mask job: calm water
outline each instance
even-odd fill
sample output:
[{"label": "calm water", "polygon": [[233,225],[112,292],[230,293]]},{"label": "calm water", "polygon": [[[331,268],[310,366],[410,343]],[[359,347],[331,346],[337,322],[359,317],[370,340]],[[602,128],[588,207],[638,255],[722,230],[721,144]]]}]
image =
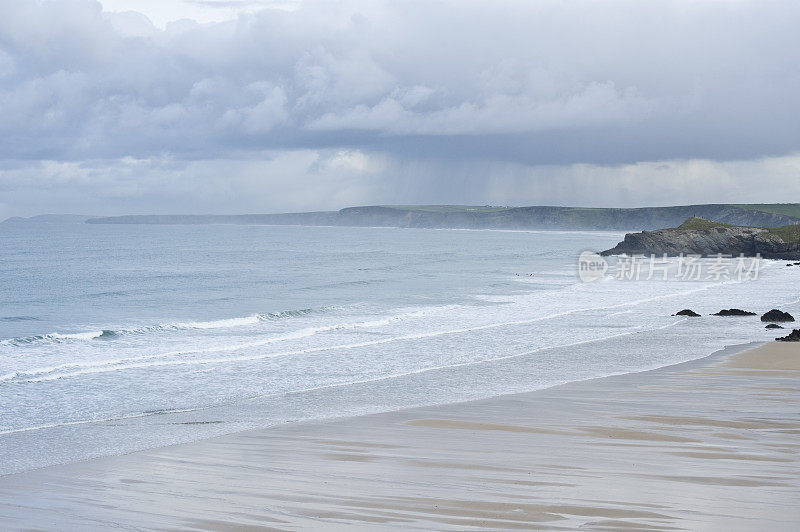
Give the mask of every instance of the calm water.
[{"label": "calm water", "polygon": [[670,316],[686,306],[705,314],[734,306],[762,312],[775,306],[798,312],[800,268],[786,268],[779,262],[764,263],[759,280],[744,282],[618,281],[611,278],[590,285],[577,281],[575,261],[581,250],[610,248],[623,235],[610,233],[509,232],[358,228],[240,226],[123,226],[0,223],[0,473],[181,442],[254,427],[464,400],[543,388],[565,382],[656,367],[705,356],[726,345],[774,338],[757,319],[705,318],[690,320]]}]

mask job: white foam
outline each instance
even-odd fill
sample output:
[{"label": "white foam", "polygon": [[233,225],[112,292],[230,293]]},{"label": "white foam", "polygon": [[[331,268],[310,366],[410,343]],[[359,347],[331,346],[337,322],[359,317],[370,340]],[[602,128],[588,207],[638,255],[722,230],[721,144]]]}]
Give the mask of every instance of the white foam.
[{"label": "white foam", "polygon": [[[0,382],[24,379],[27,382],[41,382],[85,374],[91,374],[109,371],[114,371],[131,367],[129,363],[146,360],[205,353],[237,351],[250,348],[261,347],[274,343],[311,337],[317,334],[336,330],[380,327],[405,318],[425,316],[431,310],[427,309],[422,309],[375,320],[356,322],[350,322],[321,326],[304,328],[257,341],[240,343],[221,347],[212,347],[199,349],[181,350],[142,356],[90,362],[73,362],[47,367],[41,367],[0,375]],[[59,374],[61,370],[83,369],[88,371],[73,371]],[[441,306],[439,310],[453,308],[453,306]],[[102,371],[89,371],[100,368],[108,368]],[[139,363],[136,367],[149,367]]]},{"label": "white foam", "polygon": [[610,318],[622,315],[633,313],[633,310],[626,310],[624,311],[616,312],[608,315],[607,318]]},{"label": "white foam", "polygon": [[[528,356],[540,352],[557,348],[574,347],[608,340],[640,333],[666,329],[687,320],[683,318],[662,326],[650,329],[637,328],[637,330],[564,344],[551,345],[503,356],[486,358],[451,364],[427,367],[406,372],[398,373],[371,378],[286,391],[273,394],[267,394],[251,397],[250,401],[272,397],[304,393],[326,389],[364,384],[422,374],[434,371],[464,367]],[[187,409],[166,410],[157,412],[138,413],[118,417],[95,420],[83,420],[50,424],[0,431],[0,435],[48,429],[68,426],[107,422],[145,417],[162,414],[194,412],[208,409],[209,406]],[[629,371],[620,371],[609,375],[623,374]]]},{"label": "white foam", "polygon": [[[604,337],[563,344],[546,346],[531,350],[498,357],[492,357],[445,365],[435,366],[373,378],[326,385],[278,393],[262,395],[251,399],[253,400],[284,395],[303,393],[325,389],[376,382],[426,373],[434,371],[464,367],[512,359],[527,356],[552,349],[572,347],[599,342],[640,333],[666,329],[674,326],[689,318],[683,318],[663,326],[650,329],[643,329],[610,335]],[[616,372],[603,376],[617,375],[629,373],[629,371]]]},{"label": "white foam", "polygon": [[229,318],[209,321],[189,322],[180,322],[166,325],[165,328],[192,329],[205,329],[228,328],[245,326],[258,324],[261,320],[258,314],[249,316],[236,318]]},{"label": "white foam", "polygon": [[[146,363],[136,361],[182,354],[200,354],[204,352],[228,352],[265,345],[277,341],[277,338],[220,348],[212,348],[201,350],[180,351],[156,355],[149,355],[82,366],[85,370],[62,373],[48,371],[36,372],[18,372],[15,378],[26,376],[25,382],[45,382],[54,380],[123,370],[142,369],[155,367],[233,363],[338,350],[348,350],[410,340],[416,340],[449,335],[468,333],[510,326],[525,325],[584,312],[621,308],[702,291],[726,283],[718,283],[695,289],[610,305],[573,309],[528,319],[499,322],[476,326],[404,335],[362,342],[325,346],[280,352],[233,357],[220,357],[201,359],[154,360]],[[387,319],[359,323],[364,327],[368,324],[379,325],[385,323]],[[340,328],[349,324],[341,324],[333,327]]]},{"label": "white foam", "polygon": [[73,339],[86,340],[95,338],[100,337],[103,333],[103,331],[91,331],[87,332],[77,333],[63,334],[57,333],[53,333],[49,336],[53,338],[60,339]]},{"label": "white foam", "polygon": [[87,332],[69,333],[49,333],[38,336],[25,338],[9,338],[0,341],[0,345],[18,347],[22,345],[39,341],[59,341],[82,340],[91,340],[99,337],[103,335],[103,331],[85,331]]},{"label": "white foam", "polygon": [[[307,311],[286,311],[273,314],[256,314],[248,316],[206,321],[172,322],[149,326],[108,330],[112,335],[143,334],[152,332],[196,329],[200,330],[243,327],[256,325],[262,322],[284,317],[296,316]],[[104,330],[73,333],[52,333],[24,338],[12,338],[0,340],[0,345],[20,347],[19,346],[41,342],[69,340],[92,340],[104,336]]]}]

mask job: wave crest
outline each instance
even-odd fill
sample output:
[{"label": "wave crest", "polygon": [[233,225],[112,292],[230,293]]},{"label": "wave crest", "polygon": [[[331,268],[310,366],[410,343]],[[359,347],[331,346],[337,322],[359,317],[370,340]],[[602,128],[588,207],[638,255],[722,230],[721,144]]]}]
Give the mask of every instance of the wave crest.
[{"label": "wave crest", "polygon": [[325,308],[316,311],[312,309],[303,309],[257,314],[248,316],[205,321],[171,322],[148,326],[114,330],[110,329],[72,333],[58,333],[58,332],[0,340],[0,346],[22,346],[42,342],[58,343],[69,341],[108,340],[127,335],[141,335],[161,332],[243,327],[250,326],[266,321],[274,321],[304,316],[316,312],[325,312]]}]

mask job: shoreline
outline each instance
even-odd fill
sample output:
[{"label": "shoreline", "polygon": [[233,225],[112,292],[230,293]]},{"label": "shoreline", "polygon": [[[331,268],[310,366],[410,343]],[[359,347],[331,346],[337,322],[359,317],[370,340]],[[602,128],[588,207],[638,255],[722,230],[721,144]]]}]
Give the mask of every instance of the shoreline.
[{"label": "shoreline", "polygon": [[[277,424],[242,429],[204,436],[200,438],[133,450],[116,454],[103,454],[64,462],[54,463],[23,470],[0,473],[0,484],[5,477],[31,473],[55,467],[64,467],[104,459],[195,444],[209,440],[231,436],[274,429],[286,426],[299,426],[332,423],[365,417],[404,412],[424,408],[433,408],[463,405],[542,392],[555,388],[621,376],[646,374],[650,372],[655,372],[668,368],[687,367],[691,364],[700,363],[713,357],[728,356],[769,344],[762,341],[753,341],[748,343],[726,346],[711,353],[697,358],[644,369],[626,371],[550,384],[544,387],[520,392],[514,392],[465,400],[457,400],[449,402],[408,406],[399,409],[353,414],[346,414],[327,417],[292,420]],[[195,408],[153,413],[135,414],[118,418],[95,420],[77,421],[38,427],[32,427],[0,432],[1,435],[42,430],[57,429],[68,426],[87,425],[121,422],[128,420],[170,414],[176,414],[206,410],[208,407]],[[301,390],[286,393],[290,395],[300,393],[309,390]]]},{"label": "shoreline", "polygon": [[661,368],[563,384],[542,390],[466,402],[255,429],[184,444],[0,476],[0,520],[11,529],[69,527],[91,530],[116,525],[137,528],[208,530],[287,530],[322,526],[369,530],[398,527],[423,529],[512,528],[572,529],[584,526],[619,529],[705,528],[790,530],[799,522],[800,454],[800,345],[775,343],[733,346],[706,357]]}]

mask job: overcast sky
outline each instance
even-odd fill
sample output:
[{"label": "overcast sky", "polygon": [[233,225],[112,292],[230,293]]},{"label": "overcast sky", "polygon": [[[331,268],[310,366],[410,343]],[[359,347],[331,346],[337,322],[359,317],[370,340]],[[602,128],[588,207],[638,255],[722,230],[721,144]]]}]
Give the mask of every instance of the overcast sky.
[{"label": "overcast sky", "polygon": [[236,213],[334,209],[357,204],[449,204],[635,206],[712,202],[800,202],[800,2],[793,0],[498,0],[312,1],[276,0],[0,0],[0,217],[55,212],[99,214],[150,213]]}]

